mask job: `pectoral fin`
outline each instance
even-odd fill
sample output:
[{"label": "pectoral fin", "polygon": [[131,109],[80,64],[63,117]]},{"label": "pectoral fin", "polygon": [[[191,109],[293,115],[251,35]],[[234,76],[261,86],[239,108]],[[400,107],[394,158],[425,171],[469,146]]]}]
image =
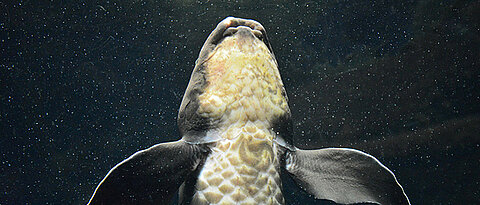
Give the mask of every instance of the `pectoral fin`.
[{"label": "pectoral fin", "polygon": [[325,199],[344,204],[359,203],[376,203],[386,205],[399,205],[410,204],[409,201],[402,188],[398,183],[393,173],[372,156],[357,150],[345,148],[327,148],[316,150],[299,150],[287,152],[285,167],[298,185],[307,192],[318,199]]},{"label": "pectoral fin", "polygon": [[181,140],[174,142],[157,144],[145,150],[139,151],[112,168],[96,189],[89,203],[90,204],[165,204],[169,202],[179,187],[185,180],[196,168],[205,157],[208,152],[199,145],[191,145]]}]

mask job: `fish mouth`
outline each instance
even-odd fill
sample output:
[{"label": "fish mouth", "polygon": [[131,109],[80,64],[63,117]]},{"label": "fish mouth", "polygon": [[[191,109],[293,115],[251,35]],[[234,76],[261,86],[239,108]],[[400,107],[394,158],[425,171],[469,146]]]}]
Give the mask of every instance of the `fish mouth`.
[{"label": "fish mouth", "polygon": [[229,37],[237,36],[242,39],[250,39],[255,38],[263,42],[273,56],[273,51],[268,39],[265,28],[258,22],[254,20],[248,19],[244,19],[232,17],[228,17],[219,23],[215,29],[209,36],[203,46],[198,59],[200,62],[204,62],[208,57],[220,43]]},{"label": "fish mouth", "polygon": [[255,38],[263,42],[268,48],[271,53],[272,49],[268,40],[265,29],[264,28],[261,24],[253,20],[249,20],[239,19],[232,17],[228,17],[230,18],[225,19],[225,30],[223,33],[223,38],[219,38],[219,42],[217,44],[221,42],[224,39],[230,36],[234,36],[237,35],[241,37],[242,38]]}]

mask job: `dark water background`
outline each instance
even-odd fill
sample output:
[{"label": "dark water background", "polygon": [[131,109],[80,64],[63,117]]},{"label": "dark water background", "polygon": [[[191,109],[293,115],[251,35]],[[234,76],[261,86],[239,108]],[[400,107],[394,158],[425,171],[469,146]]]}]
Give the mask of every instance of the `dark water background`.
[{"label": "dark water background", "polygon": [[[111,167],[136,151],[158,143],[180,139],[176,126],[176,115],[198,52],[209,33],[220,20],[230,15],[255,19],[266,26],[289,98],[295,126],[296,146],[303,148],[338,147],[353,147],[374,155],[395,173],[413,204],[480,204],[480,2],[435,0],[385,1],[226,1],[103,1],[0,1],[0,160],[0,204],[85,204],[95,187]],[[300,194],[294,204],[306,204]]]}]

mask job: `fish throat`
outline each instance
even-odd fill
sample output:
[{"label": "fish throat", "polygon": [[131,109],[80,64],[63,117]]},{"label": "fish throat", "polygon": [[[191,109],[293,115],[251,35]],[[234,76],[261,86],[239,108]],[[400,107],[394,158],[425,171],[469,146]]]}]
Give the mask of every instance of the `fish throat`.
[{"label": "fish throat", "polygon": [[279,172],[279,159],[277,151],[276,134],[272,128],[275,120],[289,112],[285,93],[274,56],[263,42],[251,34],[238,32],[237,34],[225,38],[208,57],[204,63],[205,69],[206,86],[204,92],[198,96],[199,104],[198,114],[203,117],[214,121],[217,125],[214,132],[220,139],[212,144],[211,153],[206,160],[197,180],[196,189],[192,203],[197,204],[236,204],[240,203],[253,204],[285,204],[281,191],[281,184]]}]

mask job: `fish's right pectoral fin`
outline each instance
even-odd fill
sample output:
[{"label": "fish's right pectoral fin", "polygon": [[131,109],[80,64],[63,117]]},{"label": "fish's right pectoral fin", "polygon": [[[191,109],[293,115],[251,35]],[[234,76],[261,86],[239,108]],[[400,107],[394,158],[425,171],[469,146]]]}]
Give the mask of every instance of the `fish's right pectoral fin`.
[{"label": "fish's right pectoral fin", "polygon": [[397,181],[393,173],[372,156],[357,150],[345,148],[327,148],[315,150],[303,150],[287,151],[285,164],[285,168],[298,186],[308,193],[312,195],[317,199],[324,199],[343,204],[364,203],[372,203],[386,205],[409,205],[409,201],[402,188]]},{"label": "fish's right pectoral fin", "polygon": [[118,164],[113,168],[109,172],[97,187],[88,204],[168,204],[179,187],[185,180],[205,158],[209,151],[201,145],[191,145],[182,140],[173,142],[157,144],[147,149],[137,152],[127,159]]}]

